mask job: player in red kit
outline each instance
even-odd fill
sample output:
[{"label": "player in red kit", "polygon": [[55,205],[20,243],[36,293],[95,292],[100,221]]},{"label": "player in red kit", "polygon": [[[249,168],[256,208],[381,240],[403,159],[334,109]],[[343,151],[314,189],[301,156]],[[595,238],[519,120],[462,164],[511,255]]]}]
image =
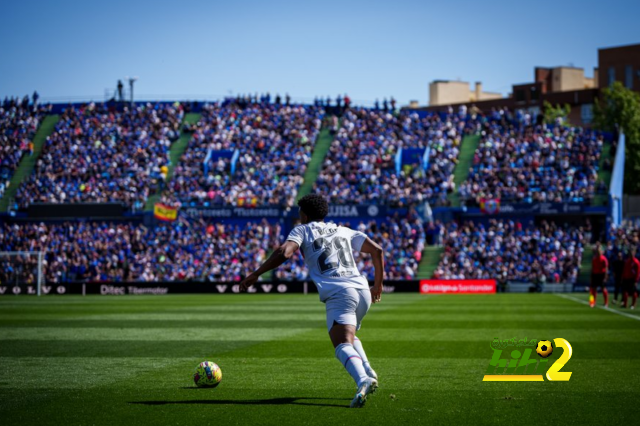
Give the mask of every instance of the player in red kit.
[{"label": "player in red kit", "polygon": [[589,304],[592,309],[595,306],[598,287],[602,287],[602,291],[604,298],[604,306],[608,308],[608,293],[606,285],[608,270],[608,263],[607,259],[602,252],[600,244],[596,244],[595,249],[594,256],[592,260],[592,269]]},{"label": "player in red kit", "polygon": [[636,283],[640,280],[640,261],[635,257],[636,251],[636,247],[631,247],[628,257],[625,262],[622,279],[623,299],[622,308],[626,308],[629,295],[632,295],[632,300],[631,309],[635,309],[638,295],[636,287]]}]

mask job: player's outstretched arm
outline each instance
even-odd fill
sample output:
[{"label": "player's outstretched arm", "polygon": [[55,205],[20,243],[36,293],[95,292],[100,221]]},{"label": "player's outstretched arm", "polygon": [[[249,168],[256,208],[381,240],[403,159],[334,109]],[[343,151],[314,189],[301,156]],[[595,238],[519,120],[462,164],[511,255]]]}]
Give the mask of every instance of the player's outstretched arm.
[{"label": "player's outstretched arm", "polygon": [[375,271],[374,278],[374,285],[371,290],[372,300],[375,303],[380,302],[383,289],[384,265],[384,255],[382,247],[367,237],[360,250],[361,252],[370,254],[371,256]]},{"label": "player's outstretched arm", "polygon": [[299,247],[298,243],[291,241],[287,241],[276,249],[264,263],[255,271],[244,279],[240,284],[241,291],[245,291],[255,283],[261,275],[269,271],[278,267],[292,257]]}]

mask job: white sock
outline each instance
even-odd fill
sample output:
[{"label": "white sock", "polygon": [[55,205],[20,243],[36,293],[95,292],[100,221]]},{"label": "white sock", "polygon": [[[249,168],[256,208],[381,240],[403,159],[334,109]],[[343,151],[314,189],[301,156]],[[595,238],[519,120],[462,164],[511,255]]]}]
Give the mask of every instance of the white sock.
[{"label": "white sock", "polygon": [[371,368],[367,357],[360,339],[354,336],[354,341],[353,345],[358,354],[362,360],[364,368],[366,369]]},{"label": "white sock", "polygon": [[335,355],[355,381],[356,385],[359,386],[362,381],[368,378],[365,370],[363,366],[362,358],[358,354],[353,345],[348,343],[344,343],[337,346],[335,350]]}]

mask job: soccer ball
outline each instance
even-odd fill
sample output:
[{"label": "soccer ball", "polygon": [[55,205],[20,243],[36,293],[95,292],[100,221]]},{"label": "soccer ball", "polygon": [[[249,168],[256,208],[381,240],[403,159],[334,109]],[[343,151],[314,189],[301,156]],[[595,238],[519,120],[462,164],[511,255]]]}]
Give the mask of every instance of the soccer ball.
[{"label": "soccer ball", "polygon": [[218,365],[212,362],[206,361],[201,363],[197,366],[193,377],[195,384],[199,387],[209,387],[213,388],[219,385],[222,378],[222,374],[221,370]]},{"label": "soccer ball", "polygon": [[547,340],[542,340],[537,343],[536,350],[537,354],[543,358],[546,358],[551,355],[553,351],[553,347],[551,342]]}]

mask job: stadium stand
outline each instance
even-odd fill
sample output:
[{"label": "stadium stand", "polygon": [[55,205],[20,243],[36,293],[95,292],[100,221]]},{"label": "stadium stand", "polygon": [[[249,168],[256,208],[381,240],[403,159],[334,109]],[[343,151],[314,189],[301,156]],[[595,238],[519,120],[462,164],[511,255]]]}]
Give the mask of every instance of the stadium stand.
[{"label": "stadium stand", "polygon": [[460,199],[470,204],[479,204],[481,199],[499,199],[504,203],[568,202],[591,204],[596,192],[601,192],[606,189],[604,181],[598,180],[598,173],[604,141],[603,135],[585,129],[565,127],[557,125],[548,126],[534,125],[524,121],[488,120],[484,122],[482,138],[476,151],[468,178],[458,189]]},{"label": "stadium stand", "polygon": [[[243,223],[229,224],[180,219],[172,223],[163,223],[153,228],[129,222],[67,222],[61,223],[25,222],[0,225],[0,251],[45,252],[44,274],[47,282],[56,283],[66,282],[179,281],[236,281],[259,266],[273,247],[284,238],[280,224],[271,224],[266,221],[247,221]],[[415,279],[426,239],[423,223],[414,212],[402,217],[397,215],[380,222],[359,222],[356,228],[382,244],[387,254],[386,279],[396,280]],[[27,283],[35,281],[36,258],[0,258],[1,265],[0,283],[10,283],[20,279]],[[275,276],[281,280],[303,280],[308,277],[301,255],[297,254],[287,265],[277,270]],[[368,278],[373,279],[373,266],[369,258],[354,253],[359,268]]]},{"label": "stadium stand", "polygon": [[321,108],[261,102],[239,103],[228,100],[221,103],[213,103],[204,105],[201,118],[194,129],[194,135],[178,166],[167,191],[175,198],[189,205],[240,205],[261,206],[270,205],[289,206],[293,205],[311,156],[316,138],[320,130],[323,112]]},{"label": "stadium stand", "polygon": [[[47,281],[52,283],[86,281],[99,282],[144,281],[150,282],[165,281],[238,281],[249,272],[258,267],[277,240],[281,232],[279,224],[273,225],[265,221],[236,224],[208,223],[201,221],[180,220],[169,224],[161,224],[154,228],[128,222],[66,222],[61,224],[29,223],[3,224],[0,228],[0,251],[45,251],[45,276]],[[35,282],[33,257],[29,261],[16,264],[14,258],[0,258],[0,283]]]},{"label": "stadium stand", "polygon": [[[436,205],[447,205],[447,193],[454,190],[452,175],[459,152],[459,146],[463,134],[472,128],[472,124],[454,115],[442,117],[437,114],[430,114],[422,117],[414,112],[403,112],[396,114],[379,110],[357,108],[346,111],[315,186],[316,191],[327,194],[331,202],[340,204],[351,203],[384,204],[397,207],[413,205],[426,201]],[[404,162],[399,171],[396,157],[400,149],[429,149],[427,167],[420,161]]]},{"label": "stadium stand", "polygon": [[[48,282],[100,281],[236,281],[259,264],[285,235],[282,229],[293,217],[285,207],[293,207],[300,192],[323,192],[332,204],[368,204],[385,206],[387,218],[354,217],[351,224],[381,243],[387,254],[386,280],[494,278],[526,282],[574,282],[587,274],[583,252],[588,255],[591,230],[585,227],[565,227],[549,221],[536,226],[522,226],[534,217],[509,220],[484,217],[459,224],[450,221],[456,214],[441,215],[446,224],[426,217],[424,201],[435,207],[479,204],[482,198],[498,198],[504,203],[576,202],[590,205],[595,196],[606,198],[605,181],[612,162],[603,135],[584,129],[531,123],[531,118],[496,109],[485,116],[477,112],[423,113],[347,107],[334,108],[342,117],[331,114],[320,104],[308,106],[251,98],[238,98],[199,105],[195,114],[187,104],[155,103],[128,105],[89,104],[70,106],[52,121],[49,107],[37,107],[27,99],[4,100],[0,117],[3,156],[0,160],[0,192],[19,163],[24,174],[32,170],[25,163],[37,163],[33,173],[18,186],[15,202],[23,209],[33,203],[122,202],[134,215],[114,222],[31,222],[23,216],[18,222],[0,224],[0,251],[46,251],[45,275]],[[152,209],[157,201],[170,208],[194,207],[215,208],[238,206],[252,207],[279,206],[284,215],[278,224],[237,216],[230,225],[220,220],[204,221],[179,213],[177,222],[142,221],[142,208]],[[34,281],[34,256],[14,259],[2,258],[0,283],[17,279]],[[263,278],[287,281],[308,279],[302,256],[298,253],[288,264]],[[47,119],[54,131],[27,161],[23,160],[36,131]],[[608,254],[638,239],[638,233],[612,228]],[[355,253],[360,270],[372,280],[373,265]],[[420,205],[420,215],[410,207]]]},{"label": "stadium stand", "polygon": [[12,178],[21,159],[34,153],[34,145],[33,140],[37,130],[43,118],[51,109],[50,105],[37,105],[37,97],[31,102],[27,95],[23,98],[5,98],[0,107],[0,198],[2,198]]},{"label": "stadium stand", "polygon": [[434,277],[441,279],[498,279],[503,278],[509,281],[540,283],[576,283],[585,240],[584,228],[562,227],[550,222],[543,222],[538,226],[525,227],[521,222],[498,219],[490,219],[486,225],[469,221],[461,223],[451,222],[445,228],[444,251]]},{"label": "stadium stand", "polygon": [[35,202],[62,203],[91,202],[121,202],[134,209],[141,209],[148,196],[157,189],[156,185],[163,180],[161,167],[167,165],[170,144],[177,138],[184,111],[181,104],[148,104],[119,112],[108,109],[106,105],[90,103],[84,106],[67,108],[62,115],[53,134],[48,138],[38,161],[33,175],[17,190],[16,201],[22,209]]}]

